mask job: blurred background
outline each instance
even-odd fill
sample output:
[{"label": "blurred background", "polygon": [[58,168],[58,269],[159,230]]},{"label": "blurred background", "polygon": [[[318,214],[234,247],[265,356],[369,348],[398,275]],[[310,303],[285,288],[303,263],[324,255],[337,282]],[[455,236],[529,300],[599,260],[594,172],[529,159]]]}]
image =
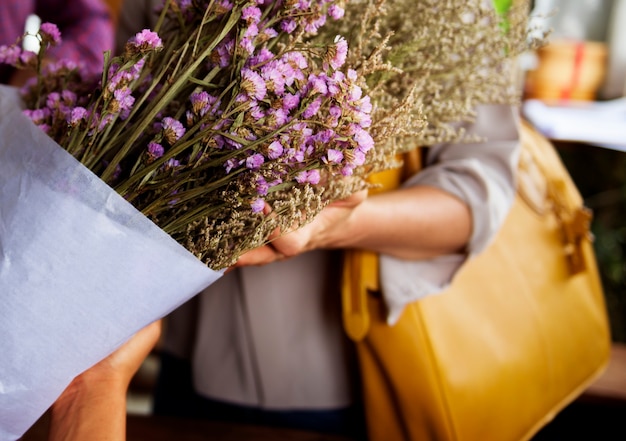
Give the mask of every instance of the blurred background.
[{"label": "blurred background", "polygon": [[552,140],[594,217],[591,229],[595,237],[595,250],[604,288],[613,341],[612,357],[607,371],[586,393],[561,412],[533,441],[576,440],[626,440],[626,156],[626,0],[535,0],[533,4],[533,22],[538,29],[551,31],[547,45],[520,60],[523,73],[523,115]]},{"label": "blurred background", "polygon": [[523,109],[525,116],[554,141],[588,205],[594,212],[593,232],[611,320],[613,339],[617,342],[626,343],[626,204],[626,97],[626,0],[535,0],[533,12],[536,25],[551,32],[548,44],[522,61],[525,72]]}]

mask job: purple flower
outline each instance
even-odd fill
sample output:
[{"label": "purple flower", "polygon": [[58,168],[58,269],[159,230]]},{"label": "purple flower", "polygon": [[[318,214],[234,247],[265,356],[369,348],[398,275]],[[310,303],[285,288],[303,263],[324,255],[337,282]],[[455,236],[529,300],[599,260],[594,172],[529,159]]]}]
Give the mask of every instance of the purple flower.
[{"label": "purple flower", "polygon": [[344,9],[339,6],[335,4],[332,5],[328,7],[328,14],[332,19],[337,20],[341,19],[344,15],[345,12]]},{"label": "purple flower", "polygon": [[266,28],[260,33],[261,41],[266,41],[276,37],[279,35],[277,31],[273,28],[269,27],[270,28]]},{"label": "purple flower", "polygon": [[281,21],[280,25],[280,29],[284,32],[288,34],[290,34],[296,29],[297,25],[296,21],[292,19],[286,19]]},{"label": "purple flower", "polygon": [[325,15],[321,15],[309,21],[305,24],[305,30],[307,33],[314,34],[326,23],[326,17]]},{"label": "purple flower", "polygon": [[114,98],[117,102],[119,106],[119,111],[123,113],[127,113],[126,111],[130,110],[135,102],[135,98],[132,95],[131,89],[127,87],[123,87],[114,91]]},{"label": "purple flower", "polygon": [[31,109],[26,109],[22,112],[27,116],[36,124],[42,124],[50,115],[50,109],[46,107],[44,108],[29,110]]},{"label": "purple flower", "polygon": [[248,55],[250,55],[254,53],[255,48],[254,41],[254,37],[245,37],[240,40],[239,45],[240,47],[246,51]]},{"label": "purple flower", "polygon": [[215,52],[212,56],[212,61],[218,65],[223,68],[229,66],[231,62],[234,49],[235,41],[231,38],[221,41],[217,47]]},{"label": "purple flower", "polygon": [[13,45],[9,46],[5,45],[0,45],[0,64],[8,64],[14,66],[16,65],[20,58],[22,51],[19,46]]},{"label": "purple flower", "polygon": [[167,169],[173,169],[180,166],[180,161],[174,158],[170,158],[165,162],[164,167]]},{"label": "purple flower", "polygon": [[254,6],[243,7],[241,18],[249,24],[255,23],[253,24],[259,23],[261,16],[261,11],[258,7]]},{"label": "purple flower", "polygon": [[276,61],[267,63],[261,70],[261,75],[266,82],[270,89],[274,92],[279,95],[283,94],[285,90],[285,78],[282,72],[278,63]]},{"label": "purple flower", "polygon": [[302,53],[295,51],[291,51],[293,52],[288,52],[285,56],[286,61],[296,69],[300,70],[308,68],[308,63],[306,57]]},{"label": "purple flower", "polygon": [[300,102],[300,96],[296,93],[297,94],[285,93],[287,94],[283,95],[283,100],[282,107],[285,111],[289,111],[292,110],[298,106]]},{"label": "purple flower", "polygon": [[22,64],[26,65],[30,65],[34,66],[35,65],[35,61],[37,57],[37,54],[31,51],[24,51],[19,55],[19,60]]},{"label": "purple flower", "polygon": [[256,120],[260,120],[266,116],[265,111],[265,110],[256,103],[254,103],[251,107],[249,111],[250,112],[250,116]]},{"label": "purple flower", "polygon": [[322,144],[326,144],[330,143],[332,139],[334,139],[335,135],[335,131],[328,129],[324,129],[317,133],[314,137],[316,141],[322,143]]},{"label": "purple flower", "polygon": [[113,181],[117,180],[120,176],[122,172],[122,168],[120,164],[116,164],[114,171],[111,178]]},{"label": "purple flower", "polygon": [[363,150],[352,150],[352,158],[350,162],[354,165],[361,165],[365,164],[365,152],[361,151]]},{"label": "purple flower", "polygon": [[78,106],[78,107],[73,108],[68,116],[68,124],[72,126],[76,126],[77,125],[83,120],[85,120],[88,115],[88,111],[83,107]]},{"label": "purple flower", "polygon": [[224,165],[226,173],[229,173],[234,169],[240,166],[242,162],[241,160],[235,158],[231,158],[226,161],[225,161]]},{"label": "purple flower", "polygon": [[317,114],[320,109],[322,102],[322,97],[318,97],[310,103],[304,111],[302,115],[303,115],[303,117],[307,119],[312,117]]},{"label": "purple flower", "polygon": [[361,112],[359,111],[355,111],[357,112],[352,112],[351,116],[351,120],[362,127],[370,127],[372,122],[371,117],[368,113]]},{"label": "purple flower", "polygon": [[46,22],[41,24],[39,31],[39,35],[40,34],[44,43],[48,43],[55,46],[61,43],[61,34],[57,26],[52,23]]},{"label": "purple flower", "polygon": [[341,106],[331,105],[328,112],[329,116],[328,120],[328,124],[332,127],[336,127],[338,124],[343,112]]},{"label": "purple flower", "polygon": [[258,198],[251,202],[251,209],[253,213],[259,213],[263,211],[265,206],[265,202],[262,198]]},{"label": "purple flower", "polygon": [[253,98],[257,100],[261,100],[266,97],[267,90],[265,82],[261,76],[257,73],[249,69],[245,68],[241,70],[241,86],[242,90],[246,93],[248,97]]},{"label": "purple flower", "polygon": [[344,176],[350,176],[353,174],[354,170],[354,166],[350,164],[346,164],[341,170],[341,174]]},{"label": "purple flower", "polygon": [[149,158],[153,160],[159,158],[163,156],[165,150],[163,146],[160,144],[152,141],[148,144],[147,151]]},{"label": "purple flower", "polygon": [[61,97],[59,93],[57,92],[52,92],[47,96],[46,101],[46,107],[50,108],[51,109],[55,109],[59,107],[61,101]]},{"label": "purple flower", "polygon": [[219,15],[225,14],[227,12],[233,9],[233,5],[232,1],[228,0],[220,0],[217,2],[216,13]]},{"label": "purple flower", "polygon": [[[84,64],[79,64],[71,60],[67,59],[62,59],[50,62],[43,67],[42,72],[45,75],[54,75],[59,72],[67,71],[68,72],[73,71],[79,69],[84,69]],[[78,72],[82,75],[80,76],[84,75],[84,72]]]},{"label": "purple flower", "polygon": [[343,154],[340,150],[332,149],[328,149],[327,152],[327,162],[331,163],[340,164],[343,159]]},{"label": "purple flower", "polygon": [[287,112],[281,108],[276,109],[270,109],[268,112],[268,119],[267,123],[269,127],[278,127],[282,126],[289,120],[289,116]]},{"label": "purple flower", "polygon": [[354,103],[356,108],[361,111],[365,113],[371,113],[373,106],[372,106],[370,97],[367,94],[366,96],[359,100],[358,102]]},{"label": "purple flower", "polygon": [[271,51],[264,47],[258,50],[257,53],[249,58],[247,64],[249,66],[255,66],[266,62],[272,59],[274,55]]},{"label": "purple flower", "polygon": [[267,195],[267,194],[269,190],[269,185],[266,180],[262,177],[259,177],[256,181],[255,185],[255,189],[258,195],[263,196]]},{"label": "purple flower", "polygon": [[247,158],[246,161],[246,168],[256,170],[260,168],[263,163],[265,162],[265,159],[262,154],[256,153]]},{"label": "purple flower", "polygon": [[142,53],[150,52],[150,51],[162,49],[163,46],[162,41],[158,34],[148,29],[144,29],[133,37],[128,41],[127,48],[134,52],[136,51]]},{"label": "purple flower", "polygon": [[348,45],[346,40],[342,37],[335,38],[335,44],[329,50],[329,57],[330,55],[329,63],[332,68],[336,70],[343,66],[345,64],[348,52]]},{"label": "purple flower", "polygon": [[349,90],[349,98],[351,101],[355,101],[359,100],[362,96],[362,90],[359,86],[355,84],[351,84]]},{"label": "purple flower", "polygon": [[364,130],[359,128],[354,135],[355,142],[357,142],[358,148],[361,152],[366,153],[374,147],[374,140],[368,132]]},{"label": "purple flower", "polygon": [[295,176],[295,180],[299,183],[303,184],[304,183],[309,183],[315,185],[319,183],[320,179],[320,172],[316,169],[307,171],[305,170],[300,172]]},{"label": "purple flower", "polygon": [[273,160],[278,158],[279,157],[283,154],[284,149],[282,145],[279,141],[274,141],[268,145],[268,158]]},{"label": "purple flower", "polygon": [[173,144],[184,135],[185,129],[182,124],[182,123],[175,119],[170,117],[164,117],[161,123],[164,137],[171,144]]},{"label": "purple flower", "polygon": [[98,124],[98,130],[99,132],[103,131],[106,127],[108,125],[113,122],[114,118],[115,119],[114,115],[113,115],[109,113],[109,114],[104,115],[100,120]]},{"label": "purple flower", "polygon": [[205,91],[200,92],[196,92],[191,94],[190,99],[192,105],[192,109],[195,114],[203,116],[208,112],[210,103],[217,100]]},{"label": "purple flower", "polygon": [[311,74],[308,79],[307,88],[313,94],[320,94],[325,95],[328,93],[328,89],[325,78],[317,75]]}]

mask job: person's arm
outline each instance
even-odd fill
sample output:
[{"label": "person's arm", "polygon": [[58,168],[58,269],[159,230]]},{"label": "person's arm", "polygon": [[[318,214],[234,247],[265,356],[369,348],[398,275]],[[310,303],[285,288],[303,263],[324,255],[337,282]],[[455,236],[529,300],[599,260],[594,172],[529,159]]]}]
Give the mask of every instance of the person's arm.
[{"label": "person's arm", "polygon": [[128,386],[133,376],[156,343],[160,334],[161,322],[157,321],[140,330],[137,334],[115,352],[77,377],[72,382],[52,406],[48,441],[124,441],[126,436],[126,396]]},{"label": "person's arm", "polygon": [[482,249],[498,229],[511,205],[515,188],[514,177],[519,145],[516,115],[510,106],[486,106],[480,109],[477,120],[470,132],[485,137],[484,141],[474,144],[463,144],[432,147],[431,162],[426,169],[414,176],[403,188],[365,198],[360,195],[329,205],[311,223],[292,233],[276,238],[271,245],[257,249],[243,255],[238,262],[239,266],[262,264],[319,248],[352,248],[372,250],[391,257],[406,260],[425,260],[448,254],[461,254]]},{"label": "person's arm", "polygon": [[329,205],[310,223],[295,232],[278,237],[269,245],[244,254],[238,261],[237,266],[264,264],[315,249],[355,248],[371,250],[405,259],[427,259],[438,255],[459,252],[466,246],[471,234],[471,215],[468,205],[461,200],[440,189],[426,186],[414,186],[363,198],[363,193]]}]

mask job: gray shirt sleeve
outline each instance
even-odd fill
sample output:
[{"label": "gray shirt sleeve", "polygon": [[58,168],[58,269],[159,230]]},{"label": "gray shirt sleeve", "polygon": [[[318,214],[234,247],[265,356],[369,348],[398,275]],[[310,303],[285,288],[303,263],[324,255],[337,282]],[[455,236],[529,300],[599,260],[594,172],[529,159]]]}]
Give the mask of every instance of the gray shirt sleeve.
[{"label": "gray shirt sleeve", "polygon": [[380,268],[382,292],[389,310],[388,323],[395,323],[406,305],[423,297],[444,290],[465,261],[485,249],[501,226],[511,207],[515,194],[515,176],[519,153],[519,117],[516,107],[505,105],[484,105],[477,108],[476,122],[466,126],[469,133],[481,136],[482,142],[437,145],[429,148],[425,168],[409,179],[404,185],[408,186],[421,185],[436,187],[455,195],[469,205],[472,215],[472,234],[465,253],[440,256],[434,259],[414,261],[398,259],[388,255],[381,255]]}]

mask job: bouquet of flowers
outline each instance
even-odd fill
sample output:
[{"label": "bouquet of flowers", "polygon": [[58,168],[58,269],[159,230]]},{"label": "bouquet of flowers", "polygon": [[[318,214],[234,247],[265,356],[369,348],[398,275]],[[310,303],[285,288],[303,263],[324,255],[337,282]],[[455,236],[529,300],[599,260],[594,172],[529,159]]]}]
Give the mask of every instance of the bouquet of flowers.
[{"label": "bouquet of flowers", "polygon": [[[511,102],[518,96],[504,67],[529,45],[524,20],[509,20],[505,31],[492,7],[482,1],[344,0],[165,0],[155,30],[143,30],[129,40],[123,53],[113,57],[105,53],[103,72],[94,77],[66,60],[44,63],[46,47],[60,43],[62,37],[53,24],[43,23],[38,34],[43,48],[38,54],[21,51],[18,46],[0,47],[0,61],[35,69],[38,75],[19,92],[0,88],[0,128],[7,145],[0,145],[0,205],[8,247],[0,267],[1,291],[10,293],[0,334],[12,337],[2,352],[23,362],[0,367],[1,378],[18,378],[22,393],[0,393],[0,407],[17,409],[0,417],[0,430],[18,438],[78,373],[105,356],[142,326],[165,314],[215,280],[241,253],[266,243],[274,230],[289,231],[311,220],[325,205],[369,186],[368,179],[375,172],[400,165],[396,155],[417,146],[465,139],[454,123],[472,118],[477,103]],[[61,356],[49,342],[66,341],[72,357]],[[34,341],[33,326],[48,337],[40,344]],[[36,363],[26,383],[23,365]],[[11,250],[27,250],[10,262]],[[9,263],[15,268],[10,275],[1,276]],[[510,16],[517,19],[526,15],[521,9]],[[57,377],[50,378],[51,365]]]}]

